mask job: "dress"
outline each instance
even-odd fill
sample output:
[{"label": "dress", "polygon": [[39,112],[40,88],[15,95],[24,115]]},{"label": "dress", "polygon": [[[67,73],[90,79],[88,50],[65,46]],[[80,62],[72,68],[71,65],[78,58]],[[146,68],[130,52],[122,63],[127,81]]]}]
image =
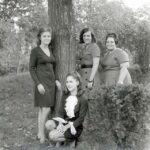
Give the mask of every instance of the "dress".
[{"label": "dress", "polygon": [[70,121],[73,122],[73,125],[77,132],[75,135],[72,135],[70,129],[70,128],[65,131],[64,136],[65,137],[67,142],[70,142],[76,140],[81,134],[83,130],[83,125],[84,119],[86,115],[88,108],[88,102],[83,95],[84,94],[78,94],[77,97],[78,101],[76,105],[75,104],[74,114],[75,116],[71,118],[68,117],[66,111],[65,107],[66,103],[66,99],[71,95],[67,94],[64,94],[62,98],[61,104],[59,112],[59,117],[60,117],[66,120],[66,121]]},{"label": "dress", "polygon": [[[79,53],[77,59],[77,63],[80,64],[81,68],[79,71],[80,74],[82,78],[82,89],[83,89],[88,93],[86,94],[90,93],[88,91],[88,86],[87,88],[88,81],[90,77],[93,64],[93,58],[96,57],[100,57],[100,50],[97,44],[96,43],[92,43],[88,45],[82,44],[79,46]],[[99,70],[98,69],[94,78],[94,82],[93,91],[95,87],[96,88],[100,86]]]},{"label": "dress", "polygon": [[[34,103],[35,107],[52,107],[54,106],[55,88],[55,76],[53,68],[54,66],[55,60],[51,52],[50,53],[50,57],[49,57],[44,53],[40,47],[35,47],[31,52],[30,58],[29,69],[31,76],[35,84],[34,99]],[[37,85],[41,83],[44,87],[45,88],[45,92],[44,94],[40,94],[37,88]]]},{"label": "dress", "polygon": [[[107,52],[103,57],[102,59],[101,57],[100,63],[103,69],[103,74],[104,72],[103,77],[104,77],[103,80],[104,84],[109,85],[116,85],[118,81],[119,77],[120,69],[120,64],[125,62],[129,62],[128,54],[124,51],[122,49],[116,48],[116,49],[110,52]],[[127,85],[132,83],[131,77],[129,72],[128,72],[123,82],[124,85]]]}]

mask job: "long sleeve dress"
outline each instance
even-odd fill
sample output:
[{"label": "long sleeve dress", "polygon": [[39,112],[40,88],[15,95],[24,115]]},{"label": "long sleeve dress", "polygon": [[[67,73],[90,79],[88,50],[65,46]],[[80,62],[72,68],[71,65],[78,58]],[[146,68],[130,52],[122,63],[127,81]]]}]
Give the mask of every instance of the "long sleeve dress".
[{"label": "long sleeve dress", "polygon": [[[69,117],[68,113],[67,112],[66,105],[67,107],[67,99],[70,98],[71,95],[67,94],[64,94],[62,98],[62,102],[60,107],[59,116],[67,121],[69,121],[73,122],[73,125],[77,132],[74,136],[73,134],[72,136],[70,128],[65,131],[64,136],[66,139],[66,141],[70,141],[69,142],[74,140],[78,138],[81,134],[83,130],[83,122],[87,112],[88,108],[88,103],[86,99],[84,98],[83,94],[78,94],[80,95],[74,96],[77,98],[77,102],[75,106],[73,111],[74,113],[74,117]],[[72,108],[72,106],[68,103],[70,106],[68,107]],[[70,100],[69,99],[70,103],[72,103],[74,102],[71,102],[71,98]],[[72,97],[74,97],[73,95]]]},{"label": "long sleeve dress", "polygon": [[[35,47],[31,52],[30,58],[29,67],[30,74],[35,84],[34,97],[34,103],[35,107],[52,107],[54,106],[55,90],[55,76],[53,66],[54,68],[55,61],[54,57],[50,51],[50,57],[46,55],[40,47]],[[37,88],[38,83],[43,85],[45,89],[45,93],[44,94],[40,94]]]}]

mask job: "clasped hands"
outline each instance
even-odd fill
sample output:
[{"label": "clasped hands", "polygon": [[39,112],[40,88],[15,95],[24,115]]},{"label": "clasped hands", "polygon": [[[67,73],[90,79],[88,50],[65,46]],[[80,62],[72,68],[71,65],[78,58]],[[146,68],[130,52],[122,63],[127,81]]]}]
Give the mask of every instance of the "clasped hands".
[{"label": "clasped hands", "polygon": [[63,133],[69,128],[70,128],[70,124],[63,125],[60,121],[56,129],[60,132]]},{"label": "clasped hands", "polygon": [[68,129],[70,128],[72,136],[73,135],[77,134],[76,133],[76,131],[74,127],[72,122],[67,123],[69,124],[63,125],[63,124],[59,122],[59,124],[56,129],[60,132],[63,133]]}]

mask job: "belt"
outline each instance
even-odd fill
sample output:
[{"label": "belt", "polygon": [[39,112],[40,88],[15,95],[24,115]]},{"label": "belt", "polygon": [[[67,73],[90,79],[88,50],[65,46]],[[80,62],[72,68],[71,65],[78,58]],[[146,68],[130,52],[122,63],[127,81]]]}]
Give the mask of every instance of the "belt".
[{"label": "belt", "polygon": [[85,64],[81,65],[81,68],[92,68],[92,65],[88,65]]}]

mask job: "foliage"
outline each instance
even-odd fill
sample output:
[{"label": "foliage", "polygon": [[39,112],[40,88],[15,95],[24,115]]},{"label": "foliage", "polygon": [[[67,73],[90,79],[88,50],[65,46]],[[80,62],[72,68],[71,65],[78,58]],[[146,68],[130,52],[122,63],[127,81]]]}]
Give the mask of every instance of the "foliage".
[{"label": "foliage", "polygon": [[[74,7],[75,11],[76,25],[76,31],[79,32],[83,27],[88,26],[93,28],[98,39],[98,41],[104,45],[106,45],[104,43],[105,37],[108,32],[114,32],[118,34],[119,42],[119,47],[131,51],[135,58],[135,63],[139,64],[143,72],[148,70],[149,68],[149,59],[150,33],[150,21],[149,16],[150,12],[150,8],[145,6],[142,10],[142,8],[136,11],[134,11],[126,6],[125,5],[122,1],[114,1],[108,2],[104,0],[85,0],[87,1],[77,0],[79,1],[75,1]],[[101,48],[102,52],[106,50],[105,49],[103,45]]]},{"label": "foliage", "polygon": [[[118,47],[125,49],[131,52],[133,56],[134,62],[140,65],[142,72],[147,72],[149,69],[149,61],[150,53],[149,55],[150,39],[150,9],[147,5],[135,11],[129,8],[121,1],[113,1],[109,2],[106,0],[74,0],[74,25],[76,30],[77,36],[83,27],[88,26],[93,28],[95,32],[101,48],[102,52],[105,51],[104,41],[105,39],[105,35],[109,32],[117,32],[119,39],[119,43]],[[4,56],[6,58],[5,55],[9,56],[7,63],[4,63],[7,67],[13,66],[17,69],[21,59],[27,56],[30,52],[31,47],[36,44],[36,34],[39,27],[48,24],[48,19],[47,0],[3,0],[0,4],[1,7],[0,12],[0,50],[7,52]],[[23,55],[22,51],[22,47],[26,47],[26,54]],[[14,56],[11,58],[12,54],[16,56],[16,58],[14,61]],[[2,63],[0,65],[4,66]],[[8,66],[6,64],[10,64]],[[7,60],[5,59],[4,62]]]},{"label": "foliage", "polygon": [[[108,134],[109,136],[108,131],[110,131],[118,147],[125,148],[134,148],[138,146],[143,142],[144,142],[144,137],[146,128],[144,122],[145,124],[144,118],[145,120],[146,112],[148,111],[149,101],[150,96],[146,91],[142,85],[138,85],[122,86],[111,87],[104,86],[92,93],[93,95],[93,100],[89,101],[90,109],[90,115],[88,119],[88,123],[87,136],[89,136],[93,138],[89,140],[93,140],[101,142],[98,140],[100,139],[107,140]],[[101,131],[104,130],[103,132]]]},{"label": "foliage", "polygon": [[0,3],[1,7],[0,26],[0,54],[1,58],[0,63],[1,66],[0,75],[4,75],[11,72],[18,72],[27,71],[28,69],[28,63],[30,51],[32,47],[36,45],[36,37],[37,31],[40,26],[48,24],[48,17],[47,10],[43,4],[43,1],[35,0],[25,1],[27,0],[23,0],[18,1],[14,0],[9,1],[5,0],[4,1]]}]

